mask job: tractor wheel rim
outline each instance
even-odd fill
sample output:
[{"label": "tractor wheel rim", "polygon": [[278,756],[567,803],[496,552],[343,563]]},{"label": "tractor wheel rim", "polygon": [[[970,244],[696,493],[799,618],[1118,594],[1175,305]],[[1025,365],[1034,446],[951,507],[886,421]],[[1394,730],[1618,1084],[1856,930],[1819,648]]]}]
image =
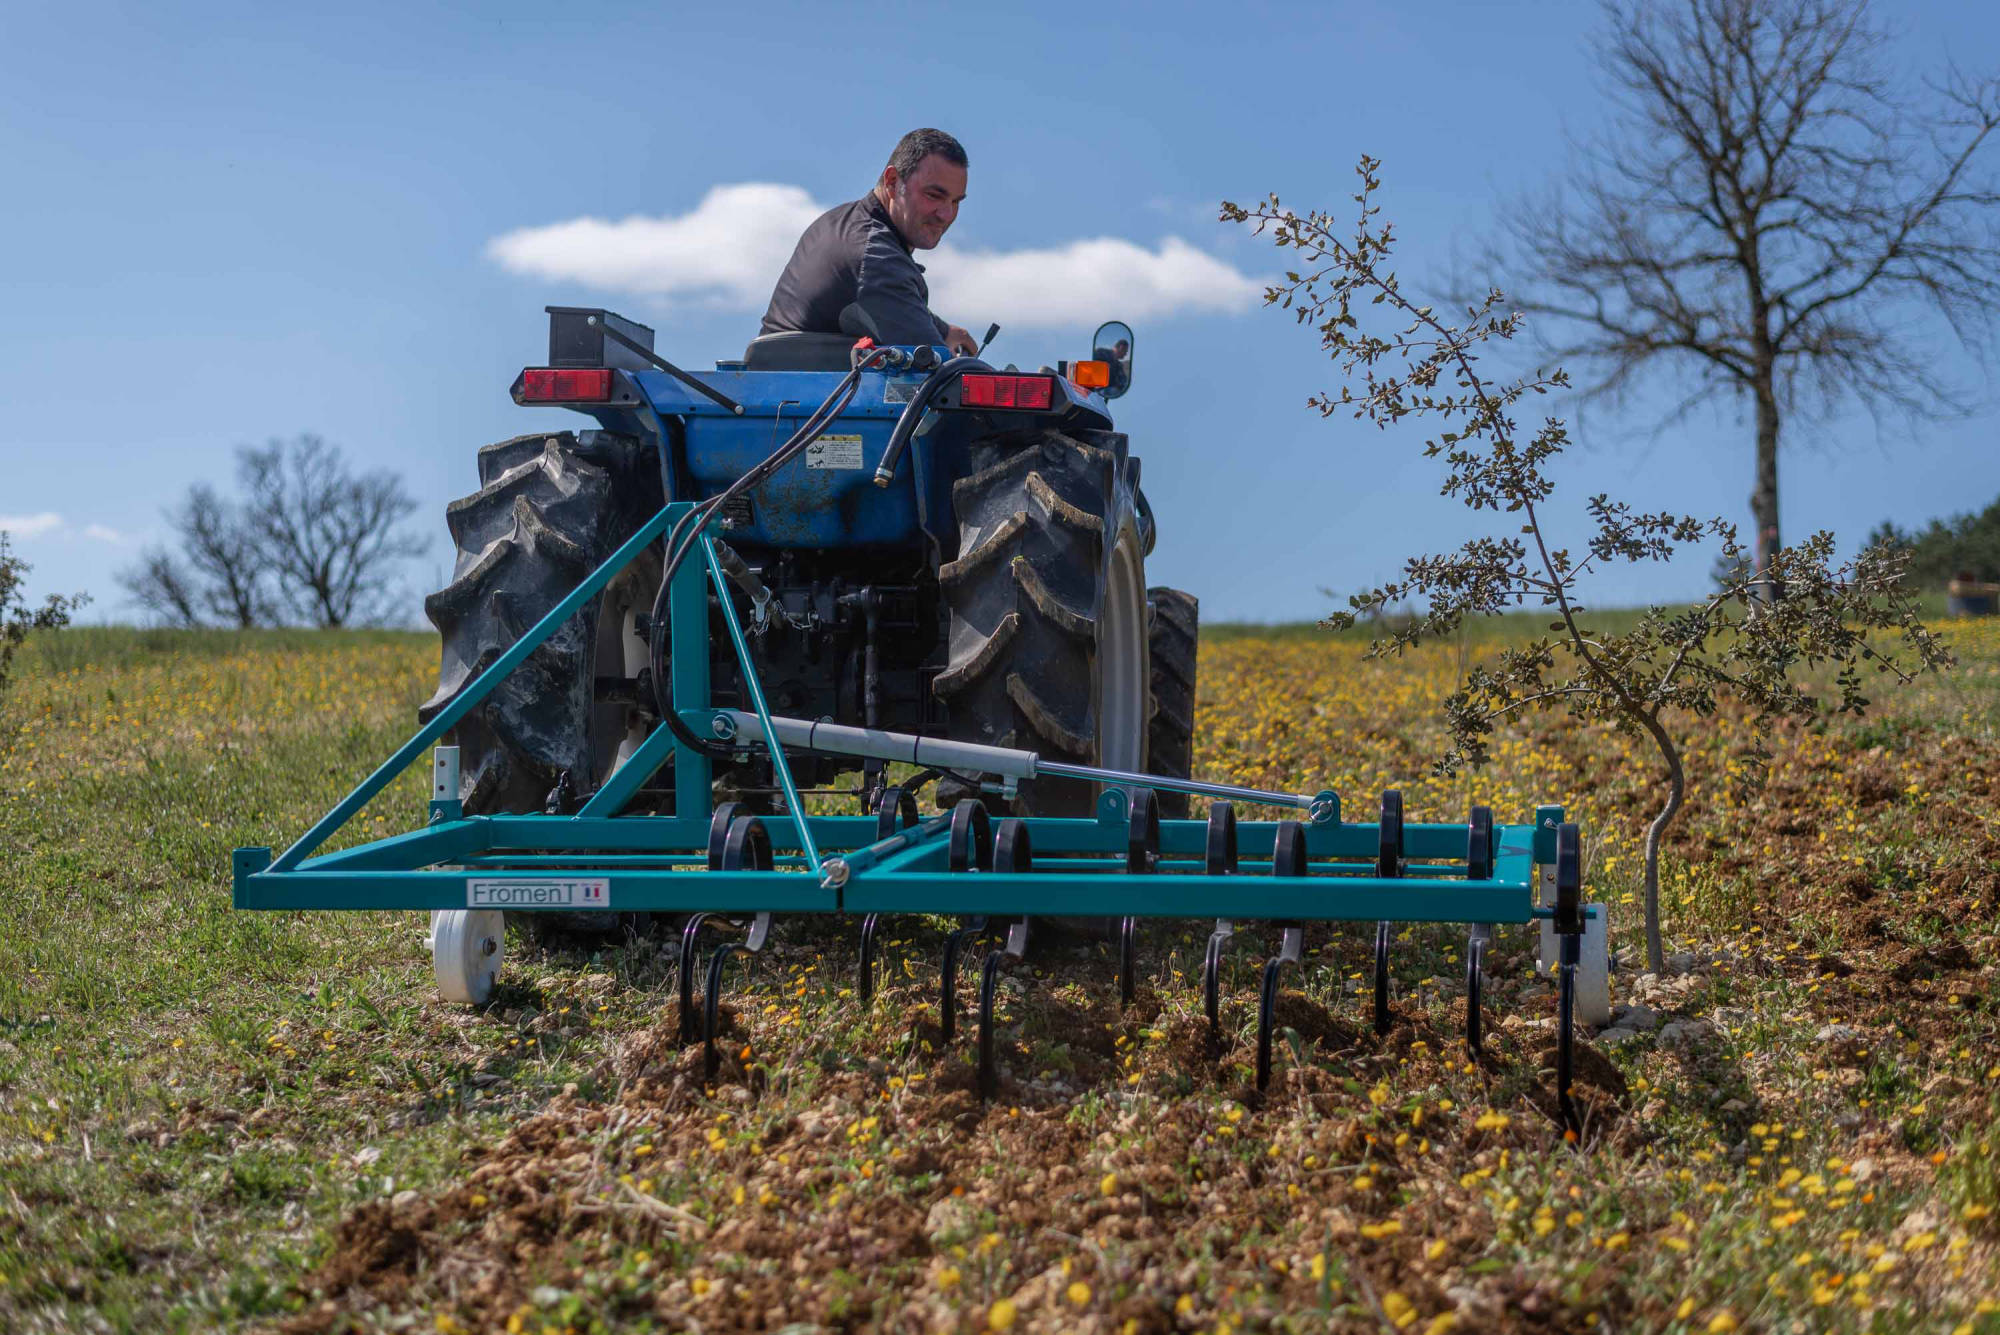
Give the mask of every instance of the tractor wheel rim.
[{"label": "tractor wheel rim", "polygon": [[1112,554],[1097,646],[1099,684],[1096,763],[1102,767],[1142,773],[1145,768],[1149,669],[1143,560],[1136,532],[1129,528],[1121,531]]}]

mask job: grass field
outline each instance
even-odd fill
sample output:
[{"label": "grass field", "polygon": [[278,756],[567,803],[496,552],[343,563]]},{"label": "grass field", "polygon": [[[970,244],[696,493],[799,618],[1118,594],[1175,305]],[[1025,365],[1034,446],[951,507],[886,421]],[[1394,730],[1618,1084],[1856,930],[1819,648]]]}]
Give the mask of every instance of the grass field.
[{"label": "grass field", "polygon": [[[2000,1331],[2000,626],[1947,624],[1961,664],[1950,676],[1882,695],[1868,719],[1780,734],[1768,784],[1743,790],[1746,719],[1685,720],[1695,790],[1664,875],[1673,970],[1644,976],[1633,900],[1652,773],[1631,740],[1542,719],[1500,739],[1489,771],[1449,782],[1426,777],[1439,700],[1481,642],[1374,664],[1354,637],[1235,627],[1202,652],[1197,768],[1207,777],[1291,788],[1329,783],[1364,813],[1384,786],[1402,787],[1412,819],[1458,820],[1478,800],[1511,822],[1557,800],[1585,825],[1589,893],[1613,909],[1616,998],[1659,1019],[1585,1063],[1586,1135],[1568,1145],[1550,1118],[1545,1068],[1554,998],[1522,929],[1504,933],[1486,1057],[1464,1058],[1461,935],[1416,927],[1395,945],[1397,1028],[1378,1041],[1365,1020],[1363,932],[1319,929],[1282,1005],[1286,1044],[1266,1096],[1248,1080],[1262,934],[1246,931],[1230,964],[1223,1058],[1205,1053],[1198,989],[1204,923],[1149,930],[1138,1004],[1121,1014],[1107,948],[1063,944],[1006,983],[1002,1097],[985,1107],[970,1093],[968,1043],[940,1052],[932,1019],[943,922],[898,923],[873,1007],[853,997],[853,924],[783,923],[772,949],[734,978],[729,1078],[703,1090],[695,1054],[674,1049],[671,963],[660,942],[550,952],[515,936],[495,1003],[475,1012],[436,999],[419,914],[247,914],[229,908],[230,848],[287,842],[402,739],[435,677],[434,641],[404,634],[70,632],[32,644],[0,713],[0,1331],[528,1331],[805,1329],[1175,1331]],[[427,794],[419,771],[386,791],[345,839],[417,825]]]}]

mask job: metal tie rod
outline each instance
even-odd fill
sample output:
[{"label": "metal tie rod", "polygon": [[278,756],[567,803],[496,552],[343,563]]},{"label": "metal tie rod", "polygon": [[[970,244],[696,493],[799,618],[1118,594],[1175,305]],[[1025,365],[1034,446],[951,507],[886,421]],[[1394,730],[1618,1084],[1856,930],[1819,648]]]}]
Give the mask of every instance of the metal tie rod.
[{"label": "metal tie rod", "polygon": [[[1306,811],[1313,824],[1329,823],[1338,817],[1338,799],[1330,790],[1314,794],[1277,792],[1045,760],[1029,751],[844,725],[774,716],[770,720],[779,746],[864,758],[906,762],[941,769],[971,770],[1007,778],[1063,777],[1257,803]],[[737,710],[722,710],[715,713],[715,731],[725,740],[747,738],[769,742],[756,715]]]}]

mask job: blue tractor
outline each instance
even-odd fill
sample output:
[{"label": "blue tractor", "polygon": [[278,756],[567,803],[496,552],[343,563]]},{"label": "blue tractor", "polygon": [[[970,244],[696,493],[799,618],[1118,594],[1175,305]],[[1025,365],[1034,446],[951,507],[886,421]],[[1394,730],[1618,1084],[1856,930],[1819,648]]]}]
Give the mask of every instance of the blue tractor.
[{"label": "blue tractor", "polygon": [[[690,374],[657,355],[651,329],[601,309],[551,307],[548,364],[524,370],[511,389],[517,404],[570,407],[596,420],[597,429],[520,435],[479,451],[479,490],[446,508],[457,553],[452,581],[425,602],[443,641],[439,690],[421,713],[429,718],[671,499],[704,503],[723,539],[723,559],[773,713],[1018,748],[1114,770],[1187,778],[1190,772],[1198,611],[1194,597],[1145,582],[1157,527],[1140,487],[1140,461],[1113,425],[1109,403],[1129,385],[1131,332],[1120,323],[1101,328],[1091,347],[1125,354],[1021,372],[935,347],[875,347],[856,307],[839,335],[783,332],[754,339],[742,357]],[[691,736],[669,697],[666,577],[694,543],[677,532],[630,566],[456,728],[465,814],[572,811],[660,725],[715,754],[718,796],[770,812],[782,801],[767,757]],[[1044,776],[986,796],[989,806],[1023,815],[1091,815],[1096,784]],[[847,792],[872,812],[888,790],[883,761],[803,754],[792,761],[798,782],[823,793],[859,769]],[[713,703],[750,707],[718,619],[711,669]],[[981,791],[978,775],[931,772],[902,779],[904,793],[935,780],[941,809]],[[662,773],[633,808],[671,811],[673,779]],[[1160,792],[1161,815],[1185,816],[1186,795]]]}]

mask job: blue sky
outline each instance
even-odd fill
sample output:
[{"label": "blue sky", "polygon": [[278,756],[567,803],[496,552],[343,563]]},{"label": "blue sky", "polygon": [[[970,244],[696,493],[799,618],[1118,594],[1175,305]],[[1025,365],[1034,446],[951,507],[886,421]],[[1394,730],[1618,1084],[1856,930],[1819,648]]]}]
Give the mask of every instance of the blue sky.
[{"label": "blue sky", "polygon": [[[1490,231],[1495,210],[1563,169],[1565,129],[1588,130],[1599,105],[1585,43],[1597,15],[1591,4],[1225,6],[403,5],[11,5],[0,64],[0,503],[38,591],[90,590],[97,618],[130,618],[112,575],[164,531],[159,512],[193,481],[228,481],[235,447],[309,430],[408,478],[435,546],[411,573],[412,601],[448,569],[441,508],[471,488],[479,444],[580,417],[513,407],[507,384],[545,349],[544,303],[606,304],[657,327],[662,352],[690,364],[738,354],[759,315],[725,293],[617,292],[511,270],[488,253],[495,237],[578,218],[687,217],[717,187],[763,182],[827,205],[864,192],[899,133],[921,123],[951,129],[971,152],[970,196],[949,241],[973,254],[1051,250],[1106,237],[1158,258],[1176,241],[1254,279],[1275,269],[1271,250],[1214,221],[1216,201],[1277,191],[1297,205],[1344,206],[1360,152],[1385,159],[1385,212],[1399,224],[1405,281],[1420,282]],[[1140,454],[1163,535],[1148,576],[1199,594],[1206,619],[1301,619],[1328,609],[1322,588],[1353,590],[1393,576],[1402,559],[1472,532],[1409,435],[1318,418],[1303,401],[1335,378],[1312,338],[1280,314],[1241,304],[1229,310],[1177,309],[1139,319],[1136,384],[1117,412]],[[1987,503],[2000,491],[1999,415],[1883,435],[1866,419],[1794,431],[1782,463],[1787,536],[1830,526],[1851,546],[1883,517],[1908,524]],[[1591,420],[1556,510],[1569,517],[1600,489],[1645,505],[1748,519],[1748,424],[1727,402],[1655,437],[1642,415]],[[1911,2],[1894,7],[1911,69],[2000,51],[2000,15],[1990,6]],[[1009,323],[993,352],[1025,363],[1081,354],[1092,323],[1054,314],[1040,328]],[[1707,563],[1620,573],[1594,587],[1601,606],[1684,596],[1702,587]],[[941,309],[954,322],[983,331],[987,311]]]}]

